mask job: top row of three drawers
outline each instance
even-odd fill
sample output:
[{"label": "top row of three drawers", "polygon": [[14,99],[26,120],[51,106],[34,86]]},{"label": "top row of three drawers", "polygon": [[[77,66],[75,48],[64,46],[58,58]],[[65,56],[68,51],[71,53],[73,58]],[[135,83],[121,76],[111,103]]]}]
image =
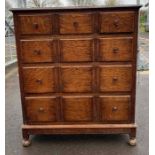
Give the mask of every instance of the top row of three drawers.
[{"label": "top row of three drawers", "polygon": [[[99,14],[98,23],[96,23],[97,19],[96,15],[92,13],[85,13],[87,12],[81,13],[72,13],[74,12],[66,13],[61,13],[58,15],[50,14],[43,13],[45,14],[37,14],[39,13],[32,14],[26,15],[28,14],[19,15],[19,21],[20,27],[19,27],[21,35],[22,34],[51,34],[55,33],[62,34],[90,34],[96,32],[94,31],[99,31],[99,33],[112,33],[129,32],[133,32],[134,30],[134,12],[130,11],[119,11],[115,12],[100,12]],[[56,20],[58,23],[57,27],[54,27]]]}]

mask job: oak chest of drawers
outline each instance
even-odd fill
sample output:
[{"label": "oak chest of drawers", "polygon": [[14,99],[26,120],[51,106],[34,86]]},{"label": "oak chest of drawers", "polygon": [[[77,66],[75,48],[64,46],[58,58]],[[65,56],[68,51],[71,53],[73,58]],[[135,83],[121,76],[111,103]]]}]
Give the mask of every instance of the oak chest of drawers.
[{"label": "oak chest of drawers", "polygon": [[124,134],[129,134],[130,138],[129,143],[135,146],[136,142],[135,106],[136,65],[137,45],[138,21],[138,11],[141,6],[127,6],[125,7],[117,7],[67,8],[26,9],[12,9],[14,17],[14,23],[15,27],[17,51],[19,68],[19,73],[21,96],[23,115],[23,123],[22,127],[23,137],[23,143],[25,147],[30,144],[29,135],[34,134]]}]

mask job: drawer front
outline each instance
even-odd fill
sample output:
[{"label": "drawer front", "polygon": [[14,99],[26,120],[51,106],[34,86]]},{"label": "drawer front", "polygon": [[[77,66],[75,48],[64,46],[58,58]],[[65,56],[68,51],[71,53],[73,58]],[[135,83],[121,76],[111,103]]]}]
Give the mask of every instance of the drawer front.
[{"label": "drawer front", "polygon": [[93,32],[93,21],[92,14],[90,13],[63,13],[65,14],[60,14],[59,17],[60,30],[60,34],[72,34],[91,33]]},{"label": "drawer front", "polygon": [[104,12],[100,13],[100,21],[101,23],[100,28],[100,32],[103,33],[111,33],[128,32],[133,32],[134,30],[134,12]]},{"label": "drawer front", "polygon": [[86,97],[80,96],[66,96],[68,97],[64,97],[62,98],[63,106],[63,115],[64,121],[74,122],[79,121],[92,121],[93,116],[92,112],[93,114],[93,109],[92,105],[93,101],[91,96],[84,96]]},{"label": "drawer front", "polygon": [[52,97],[26,97],[25,100],[25,106],[27,121],[30,122],[51,122],[56,121],[56,98]]},{"label": "drawer front", "polygon": [[99,60],[102,61],[131,61],[133,57],[133,38],[131,37],[115,37],[113,38],[103,38],[99,39]]},{"label": "drawer front", "polygon": [[61,39],[60,41],[61,57],[61,62],[88,62],[92,60],[93,47],[93,43],[92,39]]},{"label": "drawer front", "polygon": [[53,48],[52,41],[52,40],[43,41],[42,39],[42,41],[36,40],[22,40],[21,43],[21,53],[22,61],[25,63],[29,63],[46,62],[53,62],[54,58]]},{"label": "drawer front", "polygon": [[113,123],[120,122],[128,122],[130,121],[131,111],[131,97],[129,96],[101,96],[100,99],[100,111],[101,121],[109,122]]},{"label": "drawer front", "polygon": [[24,85],[24,89],[26,93],[43,93],[54,92],[55,90],[55,71],[54,67],[48,66],[49,67],[42,66],[44,67],[23,67],[23,77]]},{"label": "drawer front", "polygon": [[48,14],[41,15],[39,14],[36,14],[32,15],[21,15],[19,16],[20,28],[20,33],[23,34],[48,34],[52,33],[52,16]]},{"label": "drawer front", "polygon": [[132,66],[130,65],[101,65],[99,69],[99,83],[100,91],[103,92],[110,92],[123,91],[131,91],[132,83]]},{"label": "drawer front", "polygon": [[91,92],[92,90],[92,73],[93,75],[92,67],[88,66],[63,66],[61,69],[61,86],[62,92]]}]

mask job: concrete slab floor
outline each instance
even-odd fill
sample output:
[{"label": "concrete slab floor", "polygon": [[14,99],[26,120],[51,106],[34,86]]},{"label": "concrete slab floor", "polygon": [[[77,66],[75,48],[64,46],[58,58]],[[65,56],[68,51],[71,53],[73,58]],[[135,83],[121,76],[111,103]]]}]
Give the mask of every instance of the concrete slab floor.
[{"label": "concrete slab floor", "polygon": [[149,131],[148,127],[149,119],[149,107],[148,98],[149,94],[148,85],[149,81],[148,80],[148,72],[139,72],[137,78],[137,94],[136,121],[138,125],[137,134],[137,146],[135,147],[128,146],[127,142],[129,137],[126,135],[67,135],[69,136],[59,135],[56,136],[52,135],[45,135],[31,136],[32,141],[32,145],[26,149],[22,145],[22,136],[20,127],[22,123],[22,116],[20,100],[19,87],[17,69],[16,67],[6,74],[6,155],[147,155],[149,154],[148,150],[149,146]]}]

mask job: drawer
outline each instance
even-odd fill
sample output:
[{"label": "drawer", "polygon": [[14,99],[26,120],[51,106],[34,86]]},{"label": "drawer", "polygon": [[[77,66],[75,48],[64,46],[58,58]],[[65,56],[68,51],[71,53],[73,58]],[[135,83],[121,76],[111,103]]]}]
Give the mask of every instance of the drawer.
[{"label": "drawer", "polygon": [[92,61],[93,49],[93,40],[91,39],[61,39],[60,42],[61,59],[61,62],[87,62]]},{"label": "drawer", "polygon": [[54,56],[52,40],[45,40],[47,41],[39,40],[22,40],[21,43],[21,53],[22,61],[25,63],[30,63],[47,62],[53,62],[54,60]]},{"label": "drawer", "polygon": [[134,12],[130,11],[126,11],[122,12],[121,11],[119,12],[101,12],[100,15],[100,24],[101,22],[100,28],[100,32],[103,33],[111,33],[128,32],[133,32],[134,30]]},{"label": "drawer", "polygon": [[64,92],[91,92],[92,90],[92,80],[93,82],[92,78],[93,70],[91,66],[64,66],[62,67],[61,67],[60,71],[61,77],[60,75],[61,79],[61,91]]},{"label": "drawer", "polygon": [[55,97],[26,97],[25,99],[25,103],[26,117],[28,122],[51,122],[56,121],[56,110],[57,112],[56,107],[57,101]]},{"label": "drawer", "polygon": [[69,121],[70,123],[70,121],[74,122],[79,121],[92,121],[93,115],[93,106],[92,108],[93,102],[93,98],[90,96],[67,96],[66,98],[66,96],[62,98],[63,108],[63,115],[64,121]]},{"label": "drawer", "polygon": [[60,14],[59,16],[59,20],[60,34],[73,34],[92,33],[93,31],[93,18],[91,13],[63,13],[65,14]]},{"label": "drawer", "polygon": [[52,32],[52,15],[48,14],[34,14],[30,15],[21,15],[19,16],[20,28],[20,33],[23,34],[51,34]]},{"label": "drawer", "polygon": [[100,38],[99,41],[99,61],[131,61],[133,57],[133,38],[131,37],[115,37],[111,38]]},{"label": "drawer", "polygon": [[131,97],[128,95],[123,95],[125,96],[121,95],[123,96],[100,96],[100,117],[101,121],[113,123],[120,122],[129,122],[131,117]]},{"label": "drawer", "polygon": [[22,69],[23,74],[24,90],[27,93],[43,93],[54,92],[55,90],[55,68],[50,66],[43,66],[39,67],[23,67],[23,71]]},{"label": "drawer", "polygon": [[101,92],[112,92],[121,91],[119,92],[127,91],[131,91],[132,85],[132,65],[103,65],[99,67],[99,87]]}]

